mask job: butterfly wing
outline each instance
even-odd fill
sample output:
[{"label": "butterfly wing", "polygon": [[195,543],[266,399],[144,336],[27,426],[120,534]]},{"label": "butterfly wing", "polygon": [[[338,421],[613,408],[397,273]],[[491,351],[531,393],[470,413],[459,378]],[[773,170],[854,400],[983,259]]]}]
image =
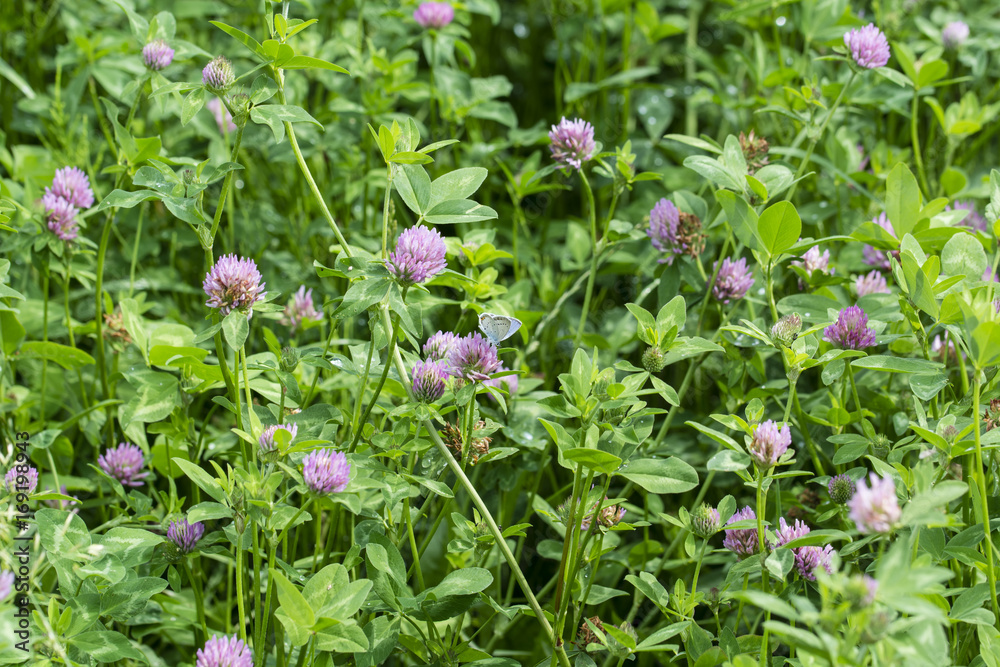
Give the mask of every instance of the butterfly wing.
[{"label": "butterfly wing", "polygon": [[490,313],[484,313],[480,315],[479,322],[480,329],[494,345],[508,338],[519,329],[521,323],[518,319],[501,315]]}]

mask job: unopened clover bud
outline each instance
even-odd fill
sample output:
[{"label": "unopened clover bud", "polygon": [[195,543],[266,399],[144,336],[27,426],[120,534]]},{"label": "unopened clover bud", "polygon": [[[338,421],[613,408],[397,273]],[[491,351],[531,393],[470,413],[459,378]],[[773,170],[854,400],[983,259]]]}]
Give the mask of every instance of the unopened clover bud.
[{"label": "unopened clover bud", "polygon": [[247,118],[248,118],[251,105],[250,97],[245,93],[239,93],[230,97],[229,101],[233,116],[234,122],[239,126],[245,125]]},{"label": "unopened clover bud", "polygon": [[852,479],[845,474],[840,474],[831,478],[828,484],[828,491],[831,499],[834,503],[842,505],[847,503],[854,495],[856,488],[855,484]]},{"label": "unopened clover bud", "polygon": [[602,401],[608,400],[610,397],[607,392],[608,387],[615,381],[615,372],[613,368],[608,368],[600,373],[594,385],[593,394],[595,397]]},{"label": "unopened clover bud", "polygon": [[228,59],[220,55],[208,63],[203,70],[203,83],[212,92],[219,94],[224,93],[230,89],[235,81],[235,75],[232,65]]},{"label": "unopened clover bud", "polygon": [[665,361],[663,353],[659,348],[654,346],[646,349],[642,356],[642,367],[648,372],[653,373],[657,373],[661,371],[665,365]]},{"label": "unopened clover bud", "polygon": [[860,639],[861,643],[872,644],[876,643],[885,637],[892,619],[885,610],[879,610],[869,616],[868,623],[863,630]]},{"label": "unopened clover bud", "polygon": [[300,357],[298,351],[294,348],[285,346],[281,352],[280,365],[282,370],[289,373],[293,372],[298,366]]},{"label": "unopened clover bud", "polygon": [[797,312],[780,318],[773,326],[771,330],[771,335],[774,342],[779,346],[786,347],[790,347],[797,337],[802,327],[801,319]]},{"label": "unopened clover bud", "polygon": [[849,580],[845,590],[845,597],[856,611],[871,605],[875,598],[879,586],[877,580],[867,575],[854,575]]},{"label": "unopened clover bud", "polygon": [[246,526],[246,516],[241,512],[236,512],[234,515],[234,526],[237,533],[238,534],[242,535],[245,530]]},{"label": "unopened clover bud", "polygon": [[235,512],[242,512],[244,505],[244,494],[242,489],[235,487],[230,495],[230,503]]},{"label": "unopened clover bud", "polygon": [[873,456],[885,461],[891,448],[889,439],[884,434],[878,434],[870,440],[870,448]]},{"label": "unopened clover bud", "polygon": [[193,170],[189,169],[185,169],[182,173],[182,177],[185,184],[189,185],[194,182],[195,174]]},{"label": "unopened clover bud", "polygon": [[706,539],[710,537],[719,530],[720,524],[720,516],[717,510],[704,502],[691,516],[691,527],[693,532],[700,537]]}]

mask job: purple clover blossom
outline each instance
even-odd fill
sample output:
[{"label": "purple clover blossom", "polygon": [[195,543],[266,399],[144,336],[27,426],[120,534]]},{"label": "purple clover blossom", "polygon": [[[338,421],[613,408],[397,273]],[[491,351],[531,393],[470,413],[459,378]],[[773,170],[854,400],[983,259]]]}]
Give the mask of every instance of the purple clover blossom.
[{"label": "purple clover blossom", "polygon": [[855,305],[845,308],[840,311],[836,322],[825,329],[825,339],[843,349],[861,350],[876,345],[876,333],[874,329],[868,326],[868,317],[861,308]]},{"label": "purple clover blossom", "polygon": [[[38,483],[38,474],[37,469],[27,464],[27,470],[19,473],[17,469],[21,463],[12,467],[6,474],[4,480],[7,491],[12,494],[20,492],[25,492],[30,495],[36,490]],[[26,477],[26,482],[19,482],[18,477],[21,476]]]},{"label": "purple clover blossom", "polygon": [[274,436],[279,429],[290,433],[289,443],[296,437],[298,425],[294,423],[289,424],[271,425],[264,429],[258,440],[259,447],[261,454],[265,457],[273,453],[277,453],[278,447]]},{"label": "purple clover blossom", "polygon": [[78,237],[78,222],[76,218],[78,211],[69,201],[48,192],[42,199],[48,218],[47,223],[48,228],[61,240],[69,241]]},{"label": "purple clover blossom", "polygon": [[235,83],[235,76],[231,62],[224,56],[220,55],[208,63],[203,70],[203,84],[214,92],[223,93],[229,89]]},{"label": "purple clover blossom", "polygon": [[478,333],[473,333],[457,340],[454,346],[450,350],[447,362],[448,372],[455,377],[459,377],[472,382],[488,380],[490,375],[498,370],[500,363],[497,354],[497,349],[484,337]]},{"label": "purple clover blossom", "polygon": [[811,532],[810,528],[800,519],[796,519],[792,525],[788,525],[783,517],[779,519],[779,527],[776,533],[776,541],[772,547],[781,547],[796,539],[804,536]]},{"label": "purple clover blossom", "polygon": [[857,484],[856,492],[848,504],[849,510],[849,516],[856,524],[859,531],[863,534],[879,533],[884,534],[890,532],[894,524],[900,519],[901,511],[898,504],[894,482],[891,477],[882,478],[871,472],[868,483],[861,479]]},{"label": "purple clover blossom", "polygon": [[204,525],[199,522],[189,524],[186,518],[178,521],[174,521],[168,526],[167,535],[168,540],[174,544],[182,554],[187,554],[193,551],[197,543],[203,535],[205,530]]},{"label": "purple clover blossom", "polygon": [[[865,263],[880,269],[887,270],[891,269],[891,262],[886,256],[885,252],[867,244],[863,247],[863,255]],[[895,238],[895,231],[885,212],[884,212],[872,220],[873,223],[881,227]]]},{"label": "purple clover blossom", "polygon": [[[513,374],[483,381],[484,385],[500,390],[505,386],[509,395],[512,396],[516,395],[519,384],[518,375]],[[501,363],[496,372],[509,370]]]},{"label": "purple clover blossom", "polygon": [[[52,499],[43,501],[45,505],[54,509],[64,509],[80,503],[79,499],[75,496],[70,496],[74,499],[70,500]],[[66,485],[61,485],[58,491],[58,493],[65,496],[69,496],[69,492]],[[70,511],[74,514],[78,513],[79,509],[75,508]],[[47,489],[46,492],[52,492],[52,489]]]},{"label": "purple clover blossom", "polygon": [[[757,528],[742,528],[740,529],[726,529],[723,544],[725,548],[735,553],[741,560],[759,552],[759,540]],[[729,525],[740,521],[757,519],[755,513],[751,507],[747,506],[732,515],[725,525]]]},{"label": "purple clover blossom", "polygon": [[238,128],[233,120],[233,116],[218,97],[214,97],[208,101],[206,105],[213,115],[217,124],[220,133],[233,132]]},{"label": "purple clover blossom", "polygon": [[653,247],[662,253],[666,253],[666,257],[658,259],[658,263],[672,264],[676,256],[682,254],[687,246],[678,242],[678,231],[680,223],[680,213],[674,203],[665,198],[661,198],[654,206],[650,213],[650,224],[647,233]]},{"label": "purple clover blossom", "polygon": [[990,232],[988,220],[978,211],[974,202],[970,200],[957,200],[952,203],[947,205],[944,210],[965,210],[969,211],[965,218],[959,223],[963,226],[986,233]]},{"label": "purple clover blossom", "polygon": [[830,254],[829,250],[825,250],[821,253],[818,246],[814,246],[801,255],[801,261],[794,261],[790,264],[803,268],[807,273],[811,274],[815,271],[819,271],[824,274],[831,274],[834,272],[829,268]]},{"label": "purple clover blossom", "polygon": [[206,643],[204,648],[197,650],[195,667],[253,667],[253,655],[251,649],[241,640],[236,636],[221,636],[213,635]]},{"label": "purple clover blossom", "polygon": [[867,589],[867,593],[863,601],[864,606],[870,606],[875,600],[879,586],[879,582],[875,579],[867,575],[862,575],[864,583]]},{"label": "purple clover blossom", "polygon": [[886,279],[879,271],[874,270],[863,276],[858,276],[855,281],[855,288],[859,299],[864,296],[871,294],[879,294],[877,293],[887,294],[891,293],[888,287]]},{"label": "purple clover blossom", "polygon": [[454,17],[454,10],[451,4],[446,2],[422,2],[414,12],[413,17],[416,22],[422,27],[426,29],[439,29],[445,27],[453,21]]},{"label": "purple clover blossom", "polygon": [[553,159],[565,167],[570,167],[581,170],[583,162],[591,160],[597,150],[594,141],[594,129],[590,123],[580,119],[568,121],[564,116],[558,125],[551,126],[549,137],[551,141],[550,151]]},{"label": "purple clover blossom", "polygon": [[694,533],[706,540],[719,530],[720,522],[720,516],[717,509],[704,502],[697,510],[691,514],[691,526]]},{"label": "purple clover blossom", "polygon": [[388,269],[404,285],[423,283],[447,268],[445,240],[438,231],[421,225],[405,230],[398,238],[395,249],[389,256]]},{"label": "purple clover blossom", "polygon": [[252,318],[252,305],[267,294],[264,290],[265,284],[261,282],[261,275],[252,259],[239,258],[235,255],[227,255],[220,258],[206,275],[202,287],[209,298],[206,305],[212,308],[218,308],[222,317],[234,310],[246,310],[248,319]]},{"label": "purple clover blossom", "polygon": [[735,262],[726,257],[723,261],[712,291],[715,298],[725,304],[729,304],[731,300],[738,300],[743,298],[754,283],[752,273],[748,268],[744,257]]},{"label": "purple clover blossom", "polygon": [[303,459],[303,476],[306,484],[314,494],[323,495],[342,492],[348,485],[351,467],[344,453],[328,448],[313,450]]},{"label": "purple clover blossom", "polygon": [[445,389],[445,380],[448,376],[448,372],[443,366],[442,362],[429,360],[419,362],[414,365],[412,372],[412,393],[417,400],[423,403],[432,403],[438,400],[443,396]]},{"label": "purple clover blossom", "polygon": [[428,361],[442,361],[447,359],[450,352],[460,338],[452,332],[444,332],[440,330],[428,338],[423,347],[423,351]]},{"label": "purple clover blossom", "polygon": [[46,188],[46,194],[53,194],[67,201],[78,209],[88,209],[94,204],[94,195],[90,185],[89,179],[83,171],[75,167],[66,167],[56,170],[51,188]]},{"label": "purple clover blossom", "polygon": [[886,37],[880,29],[871,23],[860,29],[855,29],[844,34],[844,42],[850,52],[855,63],[862,68],[872,69],[884,66],[888,63],[890,55],[890,48]]},{"label": "purple clover blossom", "polygon": [[116,447],[107,449],[103,455],[99,456],[98,462],[102,470],[108,475],[116,479],[124,486],[138,487],[143,484],[143,479],[148,476],[149,472],[142,472],[145,462],[144,455],[141,449],[136,445],[128,443],[121,443]]},{"label": "purple clover blossom", "polygon": [[794,555],[794,566],[802,578],[812,581],[816,580],[815,572],[820,566],[828,573],[832,573],[832,556],[834,552],[833,547],[828,544],[823,547],[815,546],[806,546],[793,549]]},{"label": "purple clover blossom", "polygon": [[779,429],[776,423],[772,420],[768,420],[759,424],[754,431],[752,441],[749,447],[749,452],[757,466],[762,472],[774,466],[791,445],[791,437],[790,430],[787,424]]},{"label": "purple clover blossom", "polygon": [[142,54],[144,63],[147,68],[153,71],[159,71],[170,65],[173,59],[175,52],[163,39],[157,39],[146,44],[142,50]]},{"label": "purple clover blossom", "polygon": [[290,331],[293,335],[297,328],[307,321],[318,321],[322,320],[322,314],[315,309],[312,293],[312,289],[307,290],[303,284],[296,292],[293,296],[292,300],[286,305],[280,322],[285,325],[290,327]]},{"label": "purple clover blossom", "polygon": [[947,49],[956,49],[964,43],[969,36],[970,32],[969,26],[964,21],[955,21],[949,23],[943,28],[941,36],[943,45]]},{"label": "purple clover blossom", "polygon": [[10,596],[12,592],[15,579],[14,571],[9,570],[0,572],[0,602],[2,602]]}]

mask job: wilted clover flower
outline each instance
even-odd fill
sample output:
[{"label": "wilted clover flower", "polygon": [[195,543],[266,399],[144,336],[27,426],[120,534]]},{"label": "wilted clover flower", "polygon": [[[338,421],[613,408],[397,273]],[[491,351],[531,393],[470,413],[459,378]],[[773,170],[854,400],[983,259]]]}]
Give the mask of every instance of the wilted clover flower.
[{"label": "wilted clover flower", "polygon": [[596,146],[594,142],[594,129],[589,122],[579,119],[568,121],[564,116],[558,125],[551,126],[549,137],[551,141],[550,151],[553,159],[565,167],[572,167],[580,171],[583,163],[590,160],[596,151]]},{"label": "wilted clover flower", "polygon": [[856,305],[844,308],[840,311],[836,322],[825,329],[825,339],[830,342],[844,349],[860,350],[875,345],[876,339],[876,334],[874,329],[868,326],[868,317],[861,308]]},{"label": "wilted clover flower", "polygon": [[199,522],[189,524],[186,518],[178,521],[173,521],[169,526],[167,532],[167,537],[169,541],[173,543],[181,554],[187,554],[193,551],[197,543],[203,535],[205,529],[203,524]]},{"label": "wilted clover flower", "polygon": [[146,44],[142,50],[142,54],[144,63],[147,68],[153,71],[158,71],[163,69],[170,65],[173,59],[175,52],[163,39],[157,39]]},{"label": "wilted clover flower", "polygon": [[454,17],[454,10],[450,3],[444,2],[422,2],[414,12],[413,17],[416,22],[424,28],[431,28],[438,29],[447,25],[453,21]]},{"label": "wilted clover flower", "polygon": [[327,448],[314,450],[307,455],[303,462],[303,477],[310,490],[317,495],[323,495],[331,493],[338,493],[344,490],[349,482],[350,466],[344,453]]},{"label": "wilted clover flower", "polygon": [[92,206],[94,202],[94,195],[87,176],[83,171],[75,167],[66,167],[56,170],[51,187],[45,190],[46,194],[53,194],[67,201],[78,209],[86,209]]},{"label": "wilted clover flower", "polygon": [[473,333],[457,340],[454,346],[450,349],[447,364],[448,371],[452,376],[459,377],[472,382],[488,380],[490,375],[500,367],[500,362],[497,355],[497,349],[484,337],[478,333]]},{"label": "wilted clover flower", "polygon": [[802,324],[800,316],[796,313],[792,313],[781,318],[773,326],[771,330],[771,335],[774,342],[783,347],[790,347],[797,337],[801,329]]},{"label": "wilted clover flower", "polygon": [[856,488],[854,481],[847,474],[840,474],[831,478],[828,483],[828,490],[831,500],[837,504],[846,504],[854,495]]},{"label": "wilted clover flower", "polygon": [[751,130],[748,136],[741,131],[738,137],[739,143],[750,174],[754,174],[760,168],[768,164],[769,160],[768,156],[769,148],[769,144],[765,138],[756,136],[754,130]]},{"label": "wilted clover flower", "polygon": [[821,253],[818,246],[813,246],[800,257],[801,261],[797,260],[790,263],[802,268],[810,274],[815,271],[819,271],[825,274],[831,274],[834,272],[829,268],[830,254],[829,250],[825,250]]},{"label": "wilted clover flower", "polygon": [[858,298],[871,294],[883,293],[890,294],[886,279],[879,271],[874,270],[863,276],[858,276],[855,280],[855,287]]},{"label": "wilted clover flower", "polygon": [[[38,482],[38,472],[34,467],[29,465],[25,466],[28,470],[21,472],[17,472],[18,465],[14,465],[6,474],[4,479],[6,488],[10,493],[14,494],[20,492],[31,494],[36,490]],[[18,477],[23,476],[26,480],[19,482]]]},{"label": "wilted clover flower", "polygon": [[738,300],[743,298],[754,282],[751,271],[747,268],[746,259],[742,258],[735,262],[726,257],[723,261],[712,291],[715,298],[725,304],[729,304],[731,300]]},{"label": "wilted clover flower", "polygon": [[[742,528],[738,529],[726,529],[723,547],[737,554],[740,560],[759,552],[759,538],[756,528]],[[727,525],[746,520],[756,520],[756,515],[752,508],[747,506],[733,514],[727,522]]]},{"label": "wilted clover flower", "polygon": [[214,97],[208,101],[206,105],[213,115],[217,124],[220,133],[231,132],[235,131],[237,128],[232,115],[222,102],[218,97]]},{"label": "wilted clover flower", "polygon": [[[877,249],[870,245],[866,244],[863,249],[863,255],[865,263],[880,269],[887,270],[891,268],[891,262],[887,257],[885,252]],[[885,212],[883,212],[871,221],[881,227],[891,235],[895,237],[895,231]]]},{"label": "wilted clover flower", "polygon": [[817,568],[822,567],[828,573],[832,573],[832,565],[831,561],[834,551],[832,545],[825,545],[824,547],[814,546],[806,546],[793,549],[794,555],[794,565],[796,569],[803,578],[812,581],[816,579],[815,572]]},{"label": "wilted clover flower", "polygon": [[145,464],[144,455],[141,449],[136,445],[128,443],[121,443],[116,447],[107,449],[98,459],[99,466],[108,475],[116,479],[124,486],[138,487],[143,484],[143,480],[150,473],[142,471]]},{"label": "wilted clover flower", "polygon": [[241,640],[236,636],[221,636],[213,635],[206,643],[204,648],[197,650],[195,667],[253,667],[253,655],[251,649]]},{"label": "wilted clover flower", "polygon": [[[581,531],[586,531],[590,529],[594,517],[596,516],[598,525],[608,528],[612,527],[618,524],[626,513],[625,509],[617,505],[612,505],[606,506],[598,511],[601,501],[592,504],[589,509],[585,511],[580,524]],[[566,501],[556,509],[563,518],[564,523],[568,524],[574,518],[569,516],[569,509],[568,505],[569,501]],[[605,495],[604,501],[609,500]]]},{"label": "wilted clover flower", "polygon": [[445,380],[448,374],[440,362],[427,360],[419,362],[413,367],[412,376],[412,391],[415,399],[423,403],[431,403],[438,400],[443,396],[445,389]]},{"label": "wilted clover flower", "polygon": [[706,539],[710,537],[720,529],[720,516],[717,510],[704,502],[691,516],[691,526],[694,533],[700,537]]},{"label": "wilted clover flower", "polygon": [[0,573],[0,602],[3,602],[12,594],[15,576],[12,570],[5,570]]},{"label": "wilted clover flower", "polygon": [[[506,386],[507,391],[510,396],[516,395],[518,389],[519,383],[518,375],[512,374],[497,378],[493,378],[483,381],[483,385],[492,387],[499,390]],[[497,370],[499,372],[509,370],[501,363]]]},{"label": "wilted clover flower", "polygon": [[289,443],[296,437],[298,425],[294,423],[289,424],[271,425],[264,429],[258,440],[260,453],[266,462],[273,462],[279,453],[278,444],[275,440],[275,435],[278,430],[283,430],[289,433]]},{"label": "wilted clover flower", "polygon": [[261,275],[252,259],[239,258],[235,255],[227,255],[220,258],[207,274],[203,282],[203,288],[208,297],[207,306],[219,309],[222,317],[234,310],[246,311],[248,320],[252,315],[252,305],[267,294],[264,290],[265,284],[261,282]]},{"label": "wilted clover flower", "polygon": [[428,338],[423,347],[423,351],[428,361],[439,361],[446,360],[451,350],[459,339],[457,335],[452,332],[444,332],[440,330]]},{"label": "wilted clover flower", "polygon": [[235,83],[235,75],[231,62],[224,56],[220,55],[208,63],[203,70],[203,84],[213,92],[218,94],[225,93]]},{"label": "wilted clover flower", "polygon": [[901,513],[898,503],[894,483],[891,477],[882,478],[871,472],[868,484],[863,479],[858,482],[856,492],[848,504],[849,510],[849,516],[857,525],[859,532],[864,534],[877,533],[888,533],[900,518]]},{"label": "wilted clover flower", "polygon": [[964,21],[955,21],[947,24],[942,31],[942,41],[945,48],[950,49],[955,49],[963,44],[969,36],[970,32],[969,26]]},{"label": "wilted clover flower", "polygon": [[985,217],[979,212],[974,202],[970,200],[958,200],[946,206],[944,210],[965,210],[969,212],[960,224],[966,227],[983,232],[990,232],[989,224]]},{"label": "wilted clover flower", "polygon": [[436,231],[420,225],[405,230],[398,238],[395,249],[389,256],[388,269],[404,285],[424,282],[443,271],[447,268],[445,239]]},{"label": "wilted clover flower", "polygon": [[884,33],[871,23],[860,29],[855,29],[844,34],[844,42],[850,52],[855,63],[862,68],[872,69],[884,66],[888,63],[890,55],[890,48]]},{"label": "wilted clover flower", "polygon": [[1000,425],[1000,399],[996,398],[992,398],[987,407],[983,418],[987,431],[990,431]]},{"label": "wilted clover flower", "polygon": [[293,296],[292,300],[286,305],[281,319],[281,323],[290,327],[291,334],[294,334],[297,328],[305,321],[318,321],[322,319],[322,314],[318,312],[315,308],[312,296],[312,289],[307,290],[303,284]]},{"label": "wilted clover flower", "polygon": [[755,430],[749,449],[749,453],[760,470],[765,471],[774,466],[791,444],[791,437],[790,430],[787,424],[779,429],[776,423],[772,420],[767,420],[758,425]]},{"label": "wilted clover flower", "polygon": [[42,199],[47,215],[47,226],[60,240],[69,241],[75,239],[78,235],[77,209],[67,200],[48,192]]}]

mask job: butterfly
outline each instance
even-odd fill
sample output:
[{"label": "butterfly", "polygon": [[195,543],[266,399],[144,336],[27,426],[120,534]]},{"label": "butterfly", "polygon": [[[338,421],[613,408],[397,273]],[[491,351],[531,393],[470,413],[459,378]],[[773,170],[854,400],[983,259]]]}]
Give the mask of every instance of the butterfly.
[{"label": "butterfly", "polygon": [[521,326],[521,321],[515,318],[497,314],[489,313],[482,313],[479,317],[479,328],[486,336],[495,347],[502,341],[513,335]]}]

